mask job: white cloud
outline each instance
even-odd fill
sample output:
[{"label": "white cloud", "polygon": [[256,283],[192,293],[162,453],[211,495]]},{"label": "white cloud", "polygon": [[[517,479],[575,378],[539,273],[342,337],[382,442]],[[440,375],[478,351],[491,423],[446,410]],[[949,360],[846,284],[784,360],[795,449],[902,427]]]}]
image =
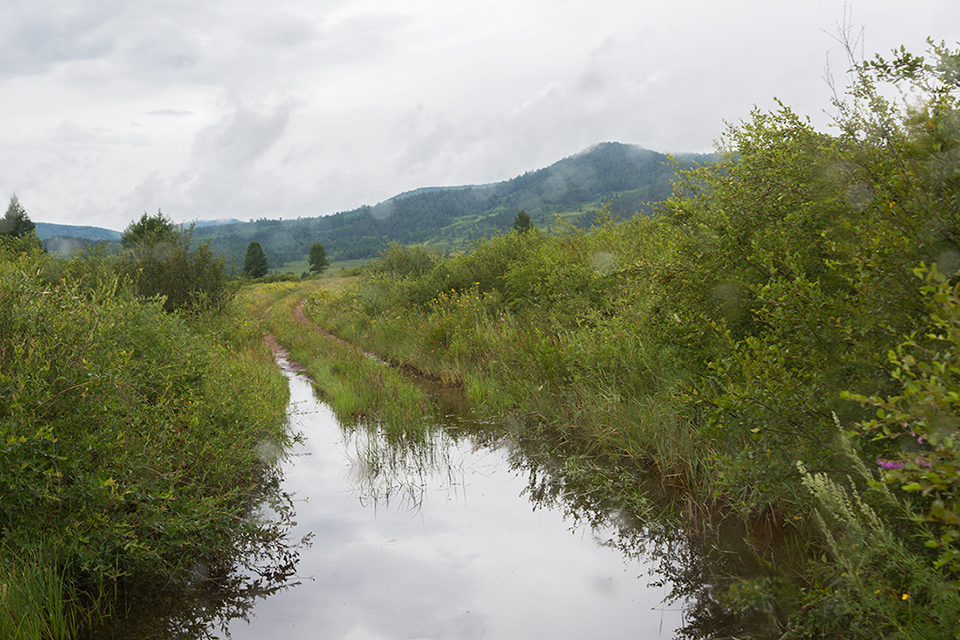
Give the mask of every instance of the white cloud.
[{"label": "white cloud", "polygon": [[[837,44],[826,34],[845,16],[834,0],[787,4],[755,0],[651,2],[548,0],[496,0],[474,5],[427,0],[396,3],[383,0],[297,0],[209,2],[190,0],[76,0],[11,0],[0,5],[0,163],[0,191],[16,191],[37,221],[72,222],[89,215],[89,222],[120,229],[141,212],[160,208],[181,219],[230,215],[241,217],[320,215],[386,199],[398,192],[427,185],[490,182],[538,168],[605,139],[634,143],[660,151],[707,151],[729,123],[748,117],[751,107],[773,108],[775,96],[825,128],[830,92],[822,78],[829,49],[838,69],[844,66]],[[921,0],[908,8],[892,0],[879,0],[853,12],[853,23],[866,26],[866,52],[884,52],[901,44],[922,52],[925,37],[960,41],[960,15],[947,0]]]},{"label": "white cloud", "polygon": [[194,115],[194,112],[185,110],[165,109],[159,109],[146,112],[147,115],[156,116],[183,117]]}]

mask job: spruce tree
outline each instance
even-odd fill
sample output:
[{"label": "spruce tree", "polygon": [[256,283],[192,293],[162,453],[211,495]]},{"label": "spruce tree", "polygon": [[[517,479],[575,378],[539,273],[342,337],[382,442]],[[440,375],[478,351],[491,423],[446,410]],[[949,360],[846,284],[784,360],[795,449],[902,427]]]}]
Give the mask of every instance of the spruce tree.
[{"label": "spruce tree", "polygon": [[243,274],[255,278],[259,278],[265,276],[268,272],[268,265],[267,258],[260,244],[256,241],[252,241],[248,246],[243,268]]},{"label": "spruce tree", "polygon": [[327,258],[325,248],[321,243],[318,242],[311,245],[309,253],[309,264],[311,273],[321,274],[330,264]]},{"label": "spruce tree", "polygon": [[525,233],[533,227],[529,214],[523,210],[518,212],[518,213],[513,224],[513,229],[520,233]]},{"label": "spruce tree", "polygon": [[20,203],[18,197],[14,194],[11,198],[7,211],[3,219],[0,219],[0,234],[17,237],[23,236],[35,231],[35,225],[29,218],[26,212]]}]

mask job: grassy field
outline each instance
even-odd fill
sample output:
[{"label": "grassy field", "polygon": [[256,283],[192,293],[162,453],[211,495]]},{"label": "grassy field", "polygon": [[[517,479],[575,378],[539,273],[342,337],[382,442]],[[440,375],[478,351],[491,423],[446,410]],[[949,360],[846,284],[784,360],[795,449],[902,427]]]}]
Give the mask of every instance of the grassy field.
[{"label": "grassy field", "polygon": [[[333,261],[320,277],[326,279],[343,277],[342,271],[358,269],[367,263],[370,259],[358,259],[352,260]],[[274,274],[291,273],[300,277],[304,273],[309,273],[309,264],[307,260],[301,261],[288,263],[283,266],[269,269],[269,274]]]}]

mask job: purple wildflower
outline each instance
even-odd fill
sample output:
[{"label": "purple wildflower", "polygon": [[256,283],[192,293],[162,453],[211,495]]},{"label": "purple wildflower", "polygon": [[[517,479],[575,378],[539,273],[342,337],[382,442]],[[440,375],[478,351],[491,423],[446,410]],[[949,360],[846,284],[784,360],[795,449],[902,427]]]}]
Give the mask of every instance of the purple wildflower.
[{"label": "purple wildflower", "polygon": [[904,464],[903,463],[877,459],[877,465],[886,470],[900,470],[904,468]]}]

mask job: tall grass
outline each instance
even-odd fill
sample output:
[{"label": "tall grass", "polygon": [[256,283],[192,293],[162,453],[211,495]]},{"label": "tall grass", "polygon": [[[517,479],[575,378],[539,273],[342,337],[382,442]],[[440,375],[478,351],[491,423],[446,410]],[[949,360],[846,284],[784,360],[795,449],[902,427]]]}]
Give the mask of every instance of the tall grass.
[{"label": "tall grass", "polygon": [[658,226],[639,220],[614,230],[612,224],[587,235],[572,229],[552,239],[539,233],[511,234],[484,242],[468,254],[447,258],[412,248],[394,247],[370,267],[371,276],[348,288],[314,292],[303,305],[310,317],[335,334],[390,361],[413,368],[440,381],[460,386],[477,410],[498,415],[517,411],[552,429],[571,450],[588,451],[599,458],[657,465],[672,482],[694,488],[709,474],[701,439],[690,427],[690,417],[667,393],[684,375],[676,371],[658,343],[636,333],[636,317],[648,303],[635,289],[619,290],[615,284],[618,264],[628,264],[637,259],[627,237],[660,233]]},{"label": "tall grass", "polygon": [[3,554],[0,569],[0,637],[21,640],[69,640],[75,637],[82,612],[76,590],[50,558],[43,558],[38,551],[15,554],[7,551]]},{"label": "tall grass", "polygon": [[339,285],[337,281],[319,280],[300,284],[252,285],[242,291],[238,302],[245,310],[246,317],[254,317],[261,330],[269,333],[290,352],[293,359],[305,366],[314,385],[330,404],[342,422],[352,424],[368,421],[379,422],[385,429],[399,437],[417,433],[421,427],[423,414],[429,410],[430,404],[425,392],[406,378],[402,372],[332,335],[320,330],[311,321],[299,316],[296,310],[307,297]]}]

